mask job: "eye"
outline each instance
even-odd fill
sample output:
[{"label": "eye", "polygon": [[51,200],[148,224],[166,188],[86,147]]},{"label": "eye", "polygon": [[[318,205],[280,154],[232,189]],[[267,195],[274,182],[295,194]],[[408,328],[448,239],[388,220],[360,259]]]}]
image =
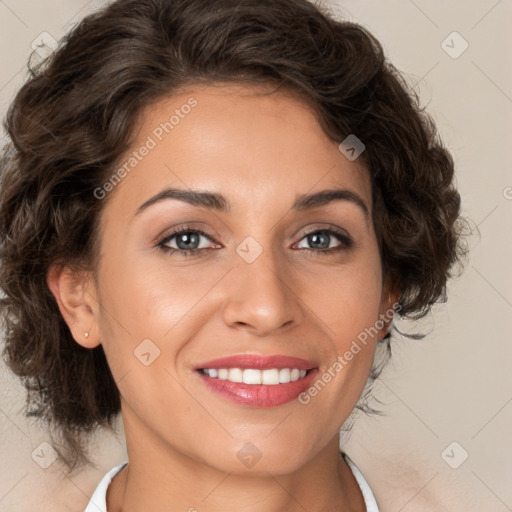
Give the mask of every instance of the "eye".
[{"label": "eye", "polygon": [[312,250],[316,252],[332,252],[348,248],[352,246],[352,239],[345,233],[331,229],[324,229],[320,230],[315,230],[305,235],[297,245],[297,248],[301,249]]},{"label": "eye", "polygon": [[[213,241],[211,236],[201,230],[185,226],[173,231],[165,236],[157,245],[162,250],[167,253],[172,254],[177,253],[184,256],[192,256],[201,253],[209,249],[220,248],[221,246]],[[311,231],[304,236],[293,248],[302,250],[311,251],[317,254],[323,253],[330,254],[342,250],[350,248],[353,244],[352,240],[348,234],[331,228]]]},{"label": "eye", "polygon": [[185,256],[191,255],[206,249],[211,248],[212,242],[213,242],[209,235],[202,231],[197,229],[192,229],[188,227],[182,227],[165,236],[156,246],[169,253],[174,253],[179,252]]}]

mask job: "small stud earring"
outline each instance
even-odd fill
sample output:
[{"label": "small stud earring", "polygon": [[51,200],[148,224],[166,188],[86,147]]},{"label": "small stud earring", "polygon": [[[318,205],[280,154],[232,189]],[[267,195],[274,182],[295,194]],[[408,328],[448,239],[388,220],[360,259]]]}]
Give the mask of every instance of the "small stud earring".
[{"label": "small stud earring", "polygon": [[88,338],[89,334],[90,333],[86,332],[84,334],[85,338]]}]

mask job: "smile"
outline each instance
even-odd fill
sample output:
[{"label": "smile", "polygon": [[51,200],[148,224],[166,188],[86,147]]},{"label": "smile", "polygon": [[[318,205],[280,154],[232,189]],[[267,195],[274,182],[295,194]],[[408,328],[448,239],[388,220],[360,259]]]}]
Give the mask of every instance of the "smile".
[{"label": "smile", "polygon": [[250,385],[272,385],[285,384],[290,382],[294,382],[306,376],[307,370],[295,368],[270,369],[262,370],[257,369],[225,368],[216,369],[212,368],[210,369],[202,369],[202,372],[210,377],[222,380],[227,380],[236,383],[242,383]]}]

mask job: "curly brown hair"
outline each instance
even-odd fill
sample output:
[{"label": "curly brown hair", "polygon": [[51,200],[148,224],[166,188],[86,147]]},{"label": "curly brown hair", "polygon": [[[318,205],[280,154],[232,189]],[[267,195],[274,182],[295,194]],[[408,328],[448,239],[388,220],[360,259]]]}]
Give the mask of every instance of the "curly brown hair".
[{"label": "curly brown hair", "polygon": [[[435,302],[446,300],[446,283],[464,252],[459,195],[454,185],[454,162],[439,138],[432,120],[420,107],[418,97],[395,67],[385,57],[380,43],[363,26],[337,19],[306,0],[119,0],[84,19],[61,42],[57,51],[41,64],[31,68],[32,76],[21,88],[9,109],[5,124],[10,140],[1,157],[0,258],[1,315],[5,331],[4,358],[14,373],[21,377],[27,389],[27,414],[48,420],[63,437],[65,447],[59,454],[70,470],[89,462],[84,446],[89,435],[99,427],[112,427],[120,409],[120,395],[101,346],[88,350],[75,342],[48,287],[47,276],[50,266],[61,261],[77,268],[94,269],[99,257],[98,219],[107,200],[99,201],[93,191],[108,179],[130,145],[137,116],[148,105],[189,85],[223,82],[270,83],[292,90],[313,107],[326,134],[338,142],[353,133],[367,146],[361,157],[371,175],[374,221],[385,276],[391,277],[401,293],[399,315],[417,318],[424,316]],[[369,379],[377,377],[381,368],[374,369]]]}]

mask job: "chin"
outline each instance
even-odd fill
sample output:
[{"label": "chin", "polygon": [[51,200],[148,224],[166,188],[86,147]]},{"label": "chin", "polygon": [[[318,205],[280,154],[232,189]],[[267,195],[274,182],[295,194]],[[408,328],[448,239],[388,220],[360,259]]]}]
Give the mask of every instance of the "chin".
[{"label": "chin", "polygon": [[[271,442],[262,435],[259,439],[253,437],[254,441],[239,441],[217,454],[213,455],[214,460],[209,460],[212,466],[221,471],[238,475],[249,475],[267,477],[269,473],[273,475],[284,475],[292,473],[301,468],[310,458],[306,448],[307,444],[299,441],[292,443],[280,443],[278,438]],[[303,447],[299,452],[298,447]]]}]

